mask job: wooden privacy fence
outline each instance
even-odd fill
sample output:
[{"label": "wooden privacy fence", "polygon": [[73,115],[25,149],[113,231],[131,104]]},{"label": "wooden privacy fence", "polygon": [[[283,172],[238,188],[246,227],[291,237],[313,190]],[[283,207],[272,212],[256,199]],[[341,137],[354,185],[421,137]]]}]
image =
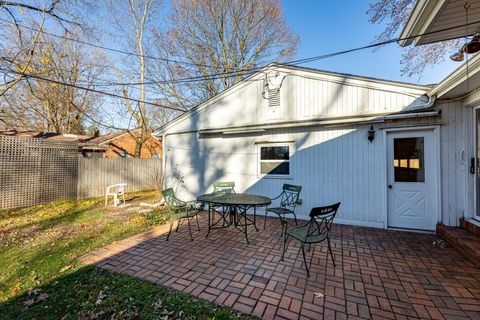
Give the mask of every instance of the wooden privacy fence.
[{"label": "wooden privacy fence", "polygon": [[127,192],[131,192],[158,188],[161,180],[161,160],[157,159],[139,159],[135,158],[119,159],[112,159],[102,158],[94,159],[80,158],[78,164],[78,173],[77,198],[85,198],[105,195],[106,186],[119,183],[127,183]]},{"label": "wooden privacy fence", "polygon": [[0,209],[23,207],[49,202],[54,200],[75,198],[77,193],[78,143],[54,142],[31,138],[24,138],[0,136]]},{"label": "wooden privacy fence", "polygon": [[118,183],[127,183],[127,192],[146,190],[158,188],[161,179],[162,161],[158,159],[109,159],[105,158],[97,159],[80,158],[78,144],[74,142],[60,142],[31,138],[0,136],[0,209],[6,209],[30,206],[58,200],[104,196],[106,186]]}]

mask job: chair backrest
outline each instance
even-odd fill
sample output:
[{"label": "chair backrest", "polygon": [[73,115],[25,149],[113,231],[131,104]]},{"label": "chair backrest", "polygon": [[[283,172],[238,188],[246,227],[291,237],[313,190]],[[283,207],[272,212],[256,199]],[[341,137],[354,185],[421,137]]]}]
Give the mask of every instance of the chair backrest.
[{"label": "chair backrest", "polygon": [[235,182],[214,182],[213,184],[213,188],[214,188],[213,192],[230,193],[235,193],[234,186],[235,188]]},{"label": "chair backrest", "polygon": [[113,184],[109,186],[107,186],[107,194],[116,194],[121,195],[125,193],[125,189],[127,188],[127,184],[125,183],[116,183],[118,184]]},{"label": "chair backrest", "polygon": [[302,189],[302,187],[300,186],[288,184],[284,184],[282,188],[283,190],[280,199],[280,203],[281,207],[287,208],[293,210],[294,212],[298,199],[299,199],[299,195]]},{"label": "chair backrest", "polygon": [[172,209],[180,207],[185,205],[184,202],[176,198],[173,188],[169,188],[161,191],[164,198],[165,202],[170,209]]},{"label": "chair backrest", "polygon": [[339,202],[328,206],[318,207],[313,207],[309,215],[311,219],[310,220],[311,226],[310,224],[308,235],[316,235],[325,233],[329,235],[333,221],[335,217],[341,202]]},{"label": "chair backrest", "polygon": [[118,187],[117,192],[119,195],[123,195],[125,193],[126,185],[127,184],[119,184]]}]

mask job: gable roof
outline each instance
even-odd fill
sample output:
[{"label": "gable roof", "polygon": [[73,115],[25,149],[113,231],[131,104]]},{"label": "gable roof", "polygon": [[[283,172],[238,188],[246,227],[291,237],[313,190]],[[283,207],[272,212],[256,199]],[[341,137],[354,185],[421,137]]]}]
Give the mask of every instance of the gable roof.
[{"label": "gable roof", "polygon": [[306,67],[302,67],[293,65],[277,63],[272,63],[252,74],[233,86],[223,91],[217,95],[203,102],[177,117],[173,120],[157,129],[153,133],[154,136],[159,136],[173,126],[196,113],[201,111],[213,104],[227,95],[231,92],[237,90],[246,85],[253,80],[264,76],[265,71],[272,69],[281,71],[300,72],[304,72],[322,78],[339,81],[343,84],[355,83],[358,85],[368,87],[378,88],[386,86],[395,87],[401,87],[410,90],[420,90],[424,92],[431,88],[433,85],[422,85],[405,82],[389,80],[371,77],[322,70]]}]

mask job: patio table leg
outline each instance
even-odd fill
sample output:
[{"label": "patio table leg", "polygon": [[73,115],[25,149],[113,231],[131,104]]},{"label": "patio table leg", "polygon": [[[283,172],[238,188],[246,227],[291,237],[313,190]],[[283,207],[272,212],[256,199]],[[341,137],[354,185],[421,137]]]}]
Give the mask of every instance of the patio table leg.
[{"label": "patio table leg", "polygon": [[254,215],[253,220],[254,218],[253,224],[257,232],[259,231],[256,225],[256,206],[254,206]]},{"label": "patio table leg", "polygon": [[245,235],[247,243],[248,244],[249,244],[247,228],[247,216],[246,211],[247,213],[247,207],[245,207],[243,208],[244,212],[243,210],[244,220],[244,227]]},{"label": "patio table leg", "polygon": [[205,238],[208,238],[209,232],[210,234],[211,226],[211,207],[209,202],[208,204],[208,230],[206,235]]}]

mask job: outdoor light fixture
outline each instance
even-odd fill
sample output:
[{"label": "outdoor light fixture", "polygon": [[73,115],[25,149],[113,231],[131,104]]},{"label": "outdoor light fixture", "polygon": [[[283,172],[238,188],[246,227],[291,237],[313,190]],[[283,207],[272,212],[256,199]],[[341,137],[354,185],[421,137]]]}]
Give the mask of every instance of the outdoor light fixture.
[{"label": "outdoor light fixture", "polygon": [[370,142],[371,144],[375,138],[375,129],[374,131],[373,124],[368,131],[368,139]]},{"label": "outdoor light fixture", "polygon": [[[472,54],[476,53],[480,51],[480,28],[478,29],[477,29],[472,38],[469,42],[465,44],[456,52],[450,56],[450,59],[454,61],[459,62],[463,61],[465,58],[465,53],[468,54]],[[464,6],[465,10],[465,15],[466,15],[465,19],[466,23],[465,27],[466,29],[465,37],[467,36],[468,32],[468,9],[470,8],[470,4],[466,1]]]},{"label": "outdoor light fixture", "polygon": [[480,30],[477,30],[473,37],[471,41],[464,46],[463,51],[468,54],[471,54],[476,53],[480,51]]}]

